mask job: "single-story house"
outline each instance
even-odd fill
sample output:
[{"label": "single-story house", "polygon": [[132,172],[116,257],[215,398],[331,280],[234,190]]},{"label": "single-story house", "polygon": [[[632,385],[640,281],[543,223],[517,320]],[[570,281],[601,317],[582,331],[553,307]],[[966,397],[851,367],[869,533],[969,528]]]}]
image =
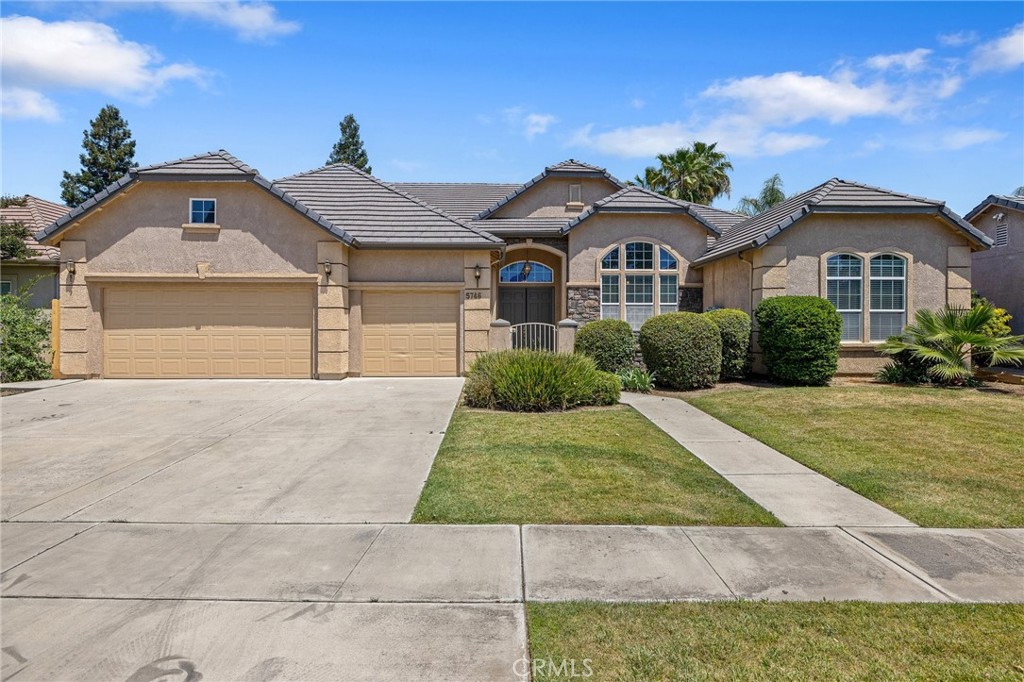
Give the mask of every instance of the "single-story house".
[{"label": "single-story house", "polygon": [[715,305],[751,310],[764,296],[789,293],[820,295],[834,301],[845,316],[843,370],[868,371],[881,362],[874,349],[881,332],[896,331],[916,307],[969,301],[971,251],[988,248],[989,238],[938,203],[835,179],[755,218],[672,199],[620,182],[604,169],[571,159],[551,166],[525,184],[443,183],[387,183],[342,163],[271,181],[223,150],[137,169],[39,233],[42,243],[61,246],[61,370],[65,375],[115,377],[319,377],[462,374],[478,354],[490,350],[510,322],[513,343],[557,344],[562,329],[602,318],[626,319],[636,330],[651,315],[678,310],[698,312]]},{"label": "single-story house", "polygon": [[28,285],[29,303],[32,307],[50,309],[51,301],[59,296],[58,273],[60,253],[58,248],[41,244],[31,235],[43,229],[67,213],[68,207],[25,194],[22,204],[12,204],[0,209],[0,221],[7,223],[21,223],[30,233],[24,242],[30,254],[28,258],[16,260],[5,260],[0,263],[0,294],[16,293]]},{"label": "single-story house", "polygon": [[1024,335],[1024,196],[991,195],[965,215],[965,219],[993,241],[991,250],[974,252],[973,257],[973,286],[977,292],[988,299],[995,305],[1006,309],[1013,316],[1010,323],[1014,334]]}]

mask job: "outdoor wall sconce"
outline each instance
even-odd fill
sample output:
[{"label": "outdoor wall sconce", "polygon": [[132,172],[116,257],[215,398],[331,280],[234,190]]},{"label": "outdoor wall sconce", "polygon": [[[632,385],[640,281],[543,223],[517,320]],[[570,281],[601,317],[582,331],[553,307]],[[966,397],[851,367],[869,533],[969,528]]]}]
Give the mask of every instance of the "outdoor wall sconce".
[{"label": "outdoor wall sconce", "polygon": [[477,285],[479,285],[482,274],[481,267],[478,263],[474,269],[474,274],[476,281]]},{"label": "outdoor wall sconce", "polygon": [[73,275],[76,271],[76,263],[72,260],[68,260],[66,263],[68,273]]},{"label": "outdoor wall sconce", "polygon": [[531,263],[528,259],[523,267],[522,272],[525,281],[529,276],[532,269]]},{"label": "outdoor wall sconce", "polygon": [[332,264],[329,260],[325,260],[323,264],[323,266],[325,274],[330,275],[332,271]]}]

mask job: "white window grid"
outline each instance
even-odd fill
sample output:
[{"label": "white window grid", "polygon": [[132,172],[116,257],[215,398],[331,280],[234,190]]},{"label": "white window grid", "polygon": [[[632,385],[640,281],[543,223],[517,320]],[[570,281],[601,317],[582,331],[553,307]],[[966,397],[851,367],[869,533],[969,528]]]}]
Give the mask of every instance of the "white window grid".
[{"label": "white window grid", "polygon": [[[862,338],[863,290],[863,262],[860,257],[850,254],[835,254],[826,261],[826,297],[836,308],[843,320],[842,342],[859,342]],[[851,303],[854,293],[859,304],[856,308],[851,305],[840,307],[841,302]],[[847,291],[841,296],[840,292],[840,283],[848,283]],[[837,273],[847,274],[833,274],[829,271],[834,267]],[[853,274],[853,266],[856,266],[856,274]],[[835,286],[833,294],[833,283]]]},{"label": "white window grid", "polygon": [[[870,338],[872,342],[883,341],[890,336],[900,333],[906,322],[906,309],[907,289],[906,282],[907,260],[899,256],[889,255],[882,255],[871,258],[869,270],[869,288]],[[888,274],[876,274],[876,263],[879,272]],[[879,284],[877,294],[875,283]],[[898,298],[900,305],[895,305]]]},{"label": "white window grid", "polygon": [[[601,319],[626,319],[636,331],[649,318],[655,315],[678,310],[679,283],[678,258],[666,248],[649,242],[636,241],[620,244],[601,257]],[[635,246],[630,249],[635,253],[639,252],[640,258],[632,257],[628,263],[626,258],[627,244]],[[641,265],[651,266],[642,268],[636,267],[638,259]],[[665,265],[675,266],[670,268],[662,267]]]}]

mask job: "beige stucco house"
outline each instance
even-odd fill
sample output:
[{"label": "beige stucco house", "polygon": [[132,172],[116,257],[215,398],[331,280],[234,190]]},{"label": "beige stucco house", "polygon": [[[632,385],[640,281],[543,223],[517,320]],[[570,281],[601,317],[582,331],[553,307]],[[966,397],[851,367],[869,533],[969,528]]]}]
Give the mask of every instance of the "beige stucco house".
[{"label": "beige stucco house", "polygon": [[973,285],[976,291],[999,307],[1005,308],[1013,317],[1010,324],[1014,334],[1024,334],[1024,197],[991,195],[966,215],[965,219],[990,238],[993,242],[991,250],[974,252],[973,257]]},{"label": "beige stucco house", "polygon": [[[17,293],[27,289],[29,303],[32,307],[49,309],[52,300],[58,297],[59,293],[57,277],[60,257],[59,249],[41,244],[30,235],[24,241],[30,256],[19,260],[3,260],[0,264],[0,293]],[[0,221],[7,223],[20,223],[32,234],[45,228],[68,212],[68,207],[25,194],[21,202],[0,208]]]},{"label": "beige stucco house", "polygon": [[[626,319],[636,330],[651,315],[677,310],[700,311],[714,304],[751,310],[762,297],[791,292],[824,296],[840,305],[849,329],[842,354],[846,371],[867,371],[880,361],[875,351],[877,329],[895,330],[913,309],[969,299],[971,251],[987,248],[987,238],[938,203],[836,180],[790,200],[781,209],[753,218],[671,199],[620,182],[603,169],[574,160],[553,165],[525,184],[451,183],[386,183],[346,165],[329,166],[272,182],[222,150],[137,170],[39,233],[42,243],[61,246],[61,372],[74,376],[131,377],[318,377],[461,374],[480,353],[507,342],[563,348],[575,325],[602,318]],[[862,297],[861,318],[852,315],[854,291]],[[876,292],[887,308],[865,307]]]}]

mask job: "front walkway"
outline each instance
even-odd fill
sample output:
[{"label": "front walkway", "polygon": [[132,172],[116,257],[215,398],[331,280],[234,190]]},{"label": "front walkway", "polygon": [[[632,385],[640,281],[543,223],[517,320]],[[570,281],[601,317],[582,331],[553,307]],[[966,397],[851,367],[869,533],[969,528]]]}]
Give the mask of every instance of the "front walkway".
[{"label": "front walkway", "polygon": [[788,526],[854,526],[877,527],[896,526],[911,527],[916,524],[861,496],[679,399],[631,393],[624,393],[620,402],[630,405],[732,484]]}]

